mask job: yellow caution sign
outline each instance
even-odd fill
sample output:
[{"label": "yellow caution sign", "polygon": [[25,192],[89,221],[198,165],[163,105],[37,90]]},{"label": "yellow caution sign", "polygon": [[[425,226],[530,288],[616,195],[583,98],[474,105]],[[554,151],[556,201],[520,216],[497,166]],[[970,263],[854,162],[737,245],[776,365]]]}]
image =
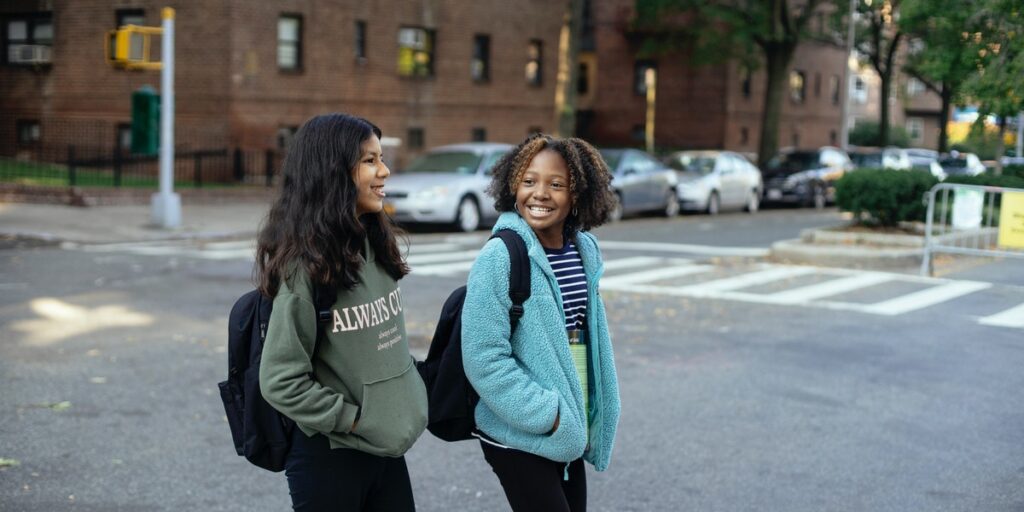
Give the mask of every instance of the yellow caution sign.
[{"label": "yellow caution sign", "polygon": [[1000,213],[998,245],[1002,247],[1015,248],[1024,248],[1024,193],[1018,192],[1012,193],[1004,193],[1002,199]]}]

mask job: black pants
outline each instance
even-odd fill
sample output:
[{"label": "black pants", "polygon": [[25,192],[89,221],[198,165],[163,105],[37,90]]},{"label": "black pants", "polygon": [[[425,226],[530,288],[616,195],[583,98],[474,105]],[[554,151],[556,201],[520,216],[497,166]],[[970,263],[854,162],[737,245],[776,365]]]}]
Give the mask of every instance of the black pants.
[{"label": "black pants", "polygon": [[359,511],[400,512],[414,511],[415,507],[409,475],[404,457],[394,458],[376,456],[352,449],[331,449],[327,438],[322,435],[316,435],[310,438],[295,427],[285,470],[294,510],[298,512]]},{"label": "black pants", "polygon": [[586,486],[586,477],[582,458],[570,463],[568,469],[569,480],[564,480],[566,464],[518,450],[494,446],[484,441],[480,441],[485,459],[499,479],[510,505],[515,512],[582,512],[586,510],[587,491]]}]

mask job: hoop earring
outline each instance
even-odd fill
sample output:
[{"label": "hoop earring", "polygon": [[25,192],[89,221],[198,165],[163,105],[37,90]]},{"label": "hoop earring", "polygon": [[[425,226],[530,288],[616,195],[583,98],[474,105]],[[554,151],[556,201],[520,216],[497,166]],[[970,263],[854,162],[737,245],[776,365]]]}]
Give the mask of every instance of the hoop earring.
[{"label": "hoop earring", "polygon": [[571,213],[573,217],[578,217],[578,214],[576,206],[575,208],[574,206],[571,212]]},{"label": "hoop earring", "polygon": [[516,213],[521,215],[520,211],[519,210],[518,203],[514,203],[514,209]]}]

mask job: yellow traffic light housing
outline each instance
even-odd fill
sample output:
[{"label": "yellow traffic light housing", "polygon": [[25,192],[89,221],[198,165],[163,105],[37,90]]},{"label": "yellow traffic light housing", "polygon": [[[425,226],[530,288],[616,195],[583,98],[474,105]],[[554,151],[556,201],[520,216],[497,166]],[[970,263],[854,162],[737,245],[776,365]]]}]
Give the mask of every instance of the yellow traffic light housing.
[{"label": "yellow traffic light housing", "polygon": [[133,25],[125,25],[117,29],[108,32],[105,44],[105,52],[107,61],[111,66],[127,69],[158,70],[162,68],[162,62],[151,58],[152,42],[152,35],[161,36],[164,30],[159,27],[149,27]]}]

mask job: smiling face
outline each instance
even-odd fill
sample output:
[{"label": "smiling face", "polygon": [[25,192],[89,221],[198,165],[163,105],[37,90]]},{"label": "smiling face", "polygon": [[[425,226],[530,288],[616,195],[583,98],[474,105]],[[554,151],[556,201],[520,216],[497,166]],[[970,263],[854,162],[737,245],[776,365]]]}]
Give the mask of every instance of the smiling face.
[{"label": "smiling face", "polygon": [[356,203],[356,215],[360,216],[367,213],[377,213],[383,209],[384,183],[390,174],[390,170],[382,160],[382,152],[379,138],[374,134],[362,144],[360,161],[352,171],[352,178],[356,185],[357,194]]},{"label": "smiling face", "polygon": [[563,234],[564,224],[572,208],[569,171],[563,158],[558,153],[546,148],[538,153],[524,172],[516,190],[516,206],[520,215],[534,231],[543,246],[550,248],[560,248],[564,245]]}]

